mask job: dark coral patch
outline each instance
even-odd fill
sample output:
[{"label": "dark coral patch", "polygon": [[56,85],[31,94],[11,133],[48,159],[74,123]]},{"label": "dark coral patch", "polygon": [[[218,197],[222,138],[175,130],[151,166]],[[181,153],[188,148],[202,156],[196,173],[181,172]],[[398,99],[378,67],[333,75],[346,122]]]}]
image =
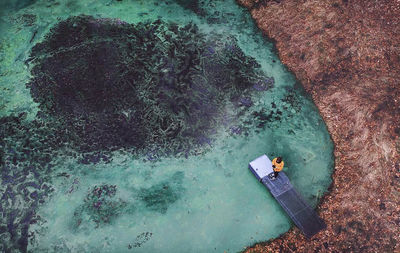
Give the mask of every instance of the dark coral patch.
[{"label": "dark coral patch", "polygon": [[88,16],[70,17],[52,29],[43,42],[33,48],[30,60],[33,66],[32,71],[33,77],[28,85],[43,114],[50,120],[61,122],[65,129],[73,133],[70,143],[81,151],[113,150],[121,148],[132,148],[136,150],[164,150],[164,154],[192,150],[201,145],[202,139],[207,138],[213,133],[221,121],[226,103],[249,92],[255,84],[263,80],[257,62],[253,59],[244,55],[234,39],[220,35],[204,36],[195,25],[180,26],[157,21],[150,23],[129,24],[115,19],[98,19]]}]

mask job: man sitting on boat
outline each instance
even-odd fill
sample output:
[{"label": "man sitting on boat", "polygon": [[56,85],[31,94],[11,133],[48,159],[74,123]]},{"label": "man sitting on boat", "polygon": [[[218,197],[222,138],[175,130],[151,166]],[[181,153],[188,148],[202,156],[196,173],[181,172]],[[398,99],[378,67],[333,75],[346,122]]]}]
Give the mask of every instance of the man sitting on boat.
[{"label": "man sitting on boat", "polygon": [[282,172],[282,170],[284,166],[284,162],[281,157],[277,157],[272,160],[272,165],[274,172],[274,177],[275,179],[278,175],[281,170]]}]

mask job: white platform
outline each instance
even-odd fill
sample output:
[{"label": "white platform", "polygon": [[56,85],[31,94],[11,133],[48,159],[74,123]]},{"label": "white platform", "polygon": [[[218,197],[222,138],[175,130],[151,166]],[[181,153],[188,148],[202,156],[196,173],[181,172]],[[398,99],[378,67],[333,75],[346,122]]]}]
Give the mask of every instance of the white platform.
[{"label": "white platform", "polygon": [[263,155],[259,157],[251,162],[250,163],[250,167],[257,178],[260,180],[266,176],[267,176],[272,173],[273,173],[272,163],[270,159],[265,155]]}]

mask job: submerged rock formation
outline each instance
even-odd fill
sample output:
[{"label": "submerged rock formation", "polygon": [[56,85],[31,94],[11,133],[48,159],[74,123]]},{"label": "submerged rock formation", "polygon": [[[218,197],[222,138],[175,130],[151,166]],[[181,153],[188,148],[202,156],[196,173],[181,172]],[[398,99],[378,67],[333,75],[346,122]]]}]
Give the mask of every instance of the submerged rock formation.
[{"label": "submerged rock formation", "polygon": [[311,95],[327,125],[335,144],[335,170],[330,193],[325,196],[319,207],[320,214],[329,227],[309,241],[304,238],[296,228],[275,240],[249,248],[247,252],[392,252],[400,250],[400,221],[399,217],[400,161],[399,157],[400,147],[400,88],[398,84],[400,77],[400,3],[393,1],[366,2],[361,1],[285,1],[239,0],[237,1],[248,8],[260,29],[275,41],[280,58],[296,76]]}]

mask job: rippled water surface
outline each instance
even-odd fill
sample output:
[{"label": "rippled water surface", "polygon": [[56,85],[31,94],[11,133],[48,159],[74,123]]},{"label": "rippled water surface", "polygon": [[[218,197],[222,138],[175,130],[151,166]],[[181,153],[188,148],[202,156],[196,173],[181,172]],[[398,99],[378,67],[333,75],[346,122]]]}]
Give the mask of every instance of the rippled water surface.
[{"label": "rippled water surface", "polygon": [[0,251],[60,252],[237,252],[255,243],[275,237],[288,230],[292,224],[281,208],[247,168],[249,162],[264,153],[271,157],[282,156],[285,162],[285,171],[298,191],[314,206],[330,184],[333,165],[332,144],[325,125],[316,108],[293,77],[279,61],[272,46],[255,27],[248,12],[231,1],[189,1],[89,0],[75,1],[37,0],[7,1],[0,3],[0,160],[1,164]]}]

